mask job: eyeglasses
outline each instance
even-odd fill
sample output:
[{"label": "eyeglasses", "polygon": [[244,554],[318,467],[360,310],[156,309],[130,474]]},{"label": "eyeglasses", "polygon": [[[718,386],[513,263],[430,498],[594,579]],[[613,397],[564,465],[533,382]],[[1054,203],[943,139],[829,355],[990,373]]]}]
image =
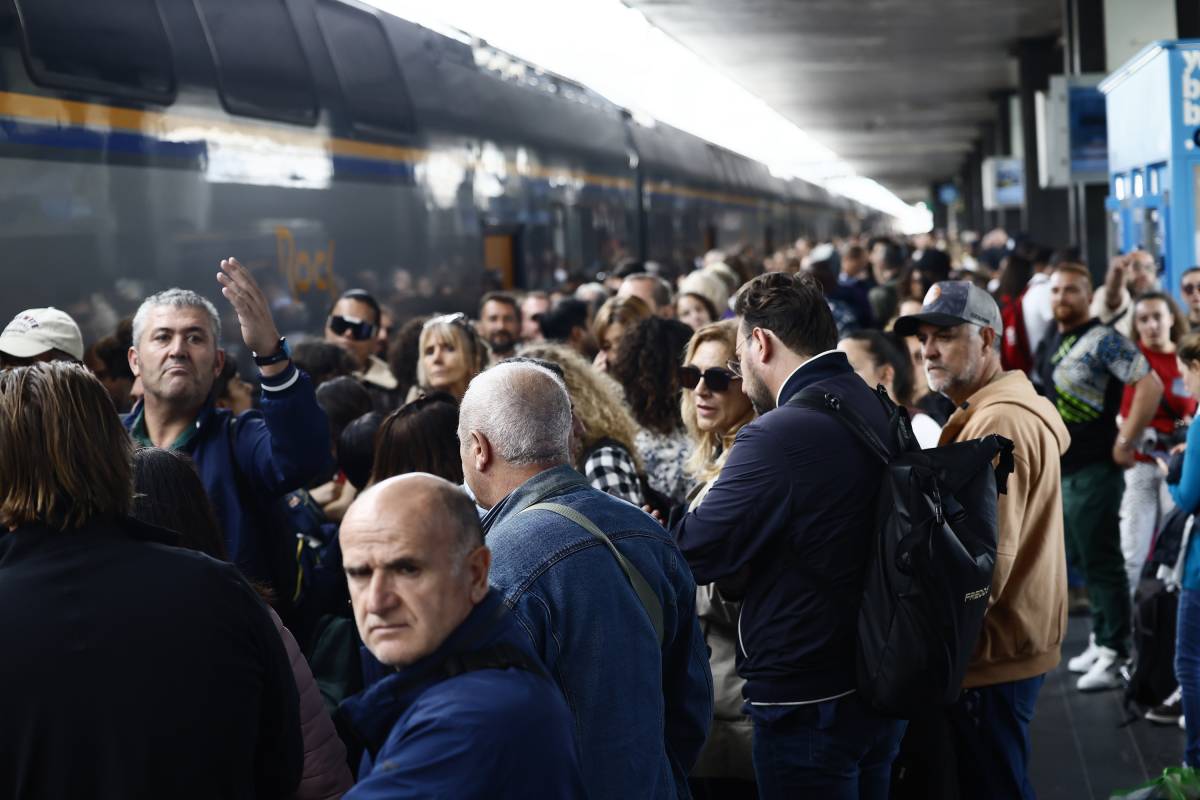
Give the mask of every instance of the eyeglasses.
[{"label": "eyeglasses", "polygon": [[1184,283],[1181,287],[1182,293],[1186,295],[1190,295],[1200,291],[1200,283]]},{"label": "eyeglasses", "polygon": [[711,391],[720,393],[728,390],[732,382],[740,380],[740,376],[730,370],[713,367],[703,371],[696,367],[688,365],[679,367],[677,373],[682,387],[690,391],[694,389],[702,379]]},{"label": "eyeglasses", "polygon": [[328,328],[339,337],[349,331],[352,339],[359,341],[364,341],[372,338],[375,332],[375,324],[357,318],[338,315],[332,315],[328,322]]},{"label": "eyeglasses", "polygon": [[[735,346],[735,357],[726,361],[727,368],[736,378],[740,379],[743,377],[741,367],[740,356]],[[748,347],[753,337],[753,330],[742,340]]]}]

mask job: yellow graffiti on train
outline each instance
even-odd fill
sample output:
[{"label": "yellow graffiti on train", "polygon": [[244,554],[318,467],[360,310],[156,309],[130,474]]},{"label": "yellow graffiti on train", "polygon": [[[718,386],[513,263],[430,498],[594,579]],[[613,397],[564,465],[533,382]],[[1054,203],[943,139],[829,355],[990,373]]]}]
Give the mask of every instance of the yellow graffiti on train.
[{"label": "yellow graffiti on train", "polygon": [[293,233],[283,225],[275,228],[278,268],[286,280],[293,297],[298,302],[302,296],[314,291],[328,294],[333,299],[337,294],[337,283],[334,273],[334,262],[335,240],[329,239],[327,249],[316,248],[312,250],[297,247]]}]

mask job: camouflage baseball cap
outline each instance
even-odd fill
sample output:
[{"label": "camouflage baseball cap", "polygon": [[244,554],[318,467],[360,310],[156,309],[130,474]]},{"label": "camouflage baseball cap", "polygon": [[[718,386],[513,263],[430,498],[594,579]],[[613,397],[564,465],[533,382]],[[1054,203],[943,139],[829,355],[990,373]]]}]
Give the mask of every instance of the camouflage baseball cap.
[{"label": "camouflage baseball cap", "polygon": [[943,281],[933,285],[925,296],[921,313],[900,317],[894,325],[894,331],[901,336],[914,335],[921,324],[928,324],[940,327],[950,327],[968,323],[991,328],[998,334],[1004,330],[1000,312],[997,304],[990,294],[969,281]]}]

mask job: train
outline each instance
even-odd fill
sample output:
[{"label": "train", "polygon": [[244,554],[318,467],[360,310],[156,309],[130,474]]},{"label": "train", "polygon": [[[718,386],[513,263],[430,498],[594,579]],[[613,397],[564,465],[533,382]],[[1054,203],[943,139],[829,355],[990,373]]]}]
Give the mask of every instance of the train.
[{"label": "train", "polygon": [[398,317],[432,311],[471,310],[486,288],[545,289],[570,276],[592,277],[625,256],[683,270],[710,248],[748,245],[762,254],[804,235],[819,238],[889,228],[891,218],[809,182],[777,178],[763,165],[664,124],[648,124],[587,88],[476,40],[446,35],[349,0],[0,0],[0,320],[24,308],[54,305],[75,315],[88,341],[106,334],[150,292],[178,285],[220,300],[214,276],[220,258],[235,255],[254,271],[287,330],[319,330],[331,300],[344,288],[363,287],[394,307]]}]

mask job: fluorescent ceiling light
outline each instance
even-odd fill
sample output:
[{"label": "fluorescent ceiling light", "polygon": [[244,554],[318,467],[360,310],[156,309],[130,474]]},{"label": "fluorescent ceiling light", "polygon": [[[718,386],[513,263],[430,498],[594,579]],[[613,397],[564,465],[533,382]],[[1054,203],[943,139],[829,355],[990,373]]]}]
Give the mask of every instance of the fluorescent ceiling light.
[{"label": "fluorescent ceiling light", "polygon": [[372,6],[459,39],[466,33],[519,58],[584,85],[638,115],[656,119],[766,164],[778,176],[803,178],[897,217],[905,231],[920,232],[932,228],[932,215],[922,206],[908,204],[875,181],[857,176],[848,163],[782,115],[655,26],[640,13],[614,0],[367,0]]}]

